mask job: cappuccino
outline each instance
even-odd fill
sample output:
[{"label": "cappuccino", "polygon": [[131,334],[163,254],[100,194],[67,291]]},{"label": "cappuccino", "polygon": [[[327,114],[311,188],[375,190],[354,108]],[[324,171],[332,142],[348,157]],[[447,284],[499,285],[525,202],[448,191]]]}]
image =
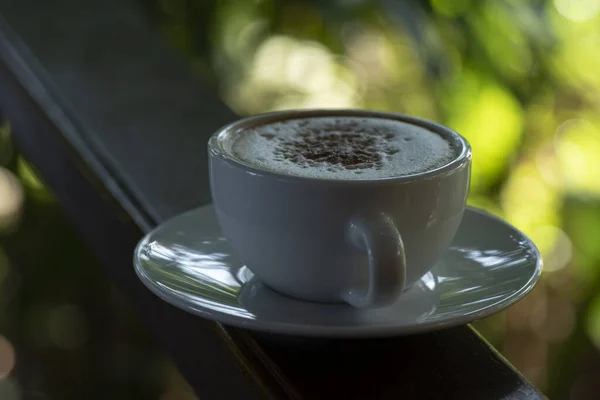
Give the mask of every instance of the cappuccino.
[{"label": "cappuccino", "polygon": [[389,178],[416,174],[440,168],[453,160],[457,155],[451,143],[438,134],[422,127],[393,119],[354,117],[315,117],[285,120],[261,125],[234,133],[228,140],[231,153],[242,162],[260,169],[288,175],[313,178],[345,180],[357,180]]}]

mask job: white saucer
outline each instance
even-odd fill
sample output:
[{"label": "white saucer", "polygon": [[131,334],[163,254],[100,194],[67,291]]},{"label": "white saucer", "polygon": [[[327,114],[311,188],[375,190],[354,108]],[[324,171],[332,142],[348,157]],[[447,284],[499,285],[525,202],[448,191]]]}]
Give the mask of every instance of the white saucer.
[{"label": "white saucer", "polygon": [[541,273],[541,258],[534,244],[525,236],[507,223],[482,211],[471,208],[467,209],[461,226],[449,250],[436,266],[392,305],[373,309],[357,309],[345,304],[321,304],[301,301],[278,294],[253,278],[253,273],[232,255],[227,240],[223,237],[212,206],[206,206],[178,216],[166,222],[145,237],[136,248],[134,259],[135,270],[142,281],[149,289],[164,300],[188,312],[226,324],[261,331],[308,336],[331,337],[366,337],[404,335],[464,324],[496,313],[517,302],[533,288]]}]

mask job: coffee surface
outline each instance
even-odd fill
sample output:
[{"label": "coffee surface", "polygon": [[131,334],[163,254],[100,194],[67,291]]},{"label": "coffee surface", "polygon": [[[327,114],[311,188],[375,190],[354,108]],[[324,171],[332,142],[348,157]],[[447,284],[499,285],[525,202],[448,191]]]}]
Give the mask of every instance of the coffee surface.
[{"label": "coffee surface", "polygon": [[313,118],[293,119],[262,125],[234,134],[232,138],[231,151],[238,159],[258,168],[289,175],[326,179],[355,180],[388,178],[415,174],[438,168],[450,162],[456,155],[449,142],[436,133],[419,126],[391,119],[352,117],[311,117]]}]

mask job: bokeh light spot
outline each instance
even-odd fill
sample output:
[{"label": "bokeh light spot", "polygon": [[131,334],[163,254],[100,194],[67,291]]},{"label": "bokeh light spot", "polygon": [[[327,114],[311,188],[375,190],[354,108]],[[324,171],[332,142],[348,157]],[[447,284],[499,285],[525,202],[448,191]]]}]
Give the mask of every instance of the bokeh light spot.
[{"label": "bokeh light spot", "polygon": [[[541,251],[543,256],[547,256],[554,250],[559,234],[556,227],[560,225],[559,212],[562,200],[556,188],[545,181],[540,172],[534,159],[528,159],[520,163],[513,171],[502,190],[501,197],[501,204],[506,218],[531,237]],[[563,250],[566,254],[570,254],[567,250]]]},{"label": "bokeh light spot", "polygon": [[24,192],[21,184],[15,175],[7,169],[0,167],[0,231],[11,230],[19,223],[24,200]]},{"label": "bokeh light spot", "polygon": [[564,184],[569,191],[580,194],[600,196],[600,130],[588,120],[582,119],[573,119],[565,122],[559,126],[555,140],[555,148]]},{"label": "bokeh light spot", "polygon": [[15,365],[16,360],[15,351],[12,345],[8,339],[0,334],[0,379],[6,378],[11,372]]},{"label": "bokeh light spot", "polygon": [[596,16],[600,10],[600,0],[554,0],[554,4],[557,10],[561,15],[570,20],[576,22],[582,22],[590,20]]},{"label": "bokeh light spot", "polygon": [[568,265],[572,258],[572,243],[568,235],[561,229],[555,226],[542,226],[534,231],[532,234],[532,240],[544,249],[545,256],[543,272],[546,273],[554,272],[562,269]]},{"label": "bokeh light spot", "polygon": [[240,113],[246,114],[287,109],[326,108],[353,108],[358,102],[357,89],[348,68],[325,47],[314,41],[297,39],[283,35],[277,35],[269,38],[260,45],[254,57],[252,64],[241,83],[227,89],[227,102]]}]

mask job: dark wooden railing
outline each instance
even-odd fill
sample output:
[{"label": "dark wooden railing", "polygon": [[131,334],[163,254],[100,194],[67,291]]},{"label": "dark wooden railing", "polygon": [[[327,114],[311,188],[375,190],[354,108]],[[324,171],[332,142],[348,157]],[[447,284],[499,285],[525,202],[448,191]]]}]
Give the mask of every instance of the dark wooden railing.
[{"label": "dark wooden railing", "polygon": [[16,144],[56,193],[70,219],[95,252],[109,274],[162,345],[201,399],[299,398],[427,398],[494,399],[544,398],[468,325],[423,335],[375,340],[310,340],[263,335],[214,323],[176,309],[155,297],[138,280],[132,268],[132,250],[142,235],[157,224],[181,212],[210,202],[207,177],[206,140],[217,128],[237,118],[189,68],[185,59],[152,31],[137,4],[122,0],[0,0],[0,110],[13,126]]}]

